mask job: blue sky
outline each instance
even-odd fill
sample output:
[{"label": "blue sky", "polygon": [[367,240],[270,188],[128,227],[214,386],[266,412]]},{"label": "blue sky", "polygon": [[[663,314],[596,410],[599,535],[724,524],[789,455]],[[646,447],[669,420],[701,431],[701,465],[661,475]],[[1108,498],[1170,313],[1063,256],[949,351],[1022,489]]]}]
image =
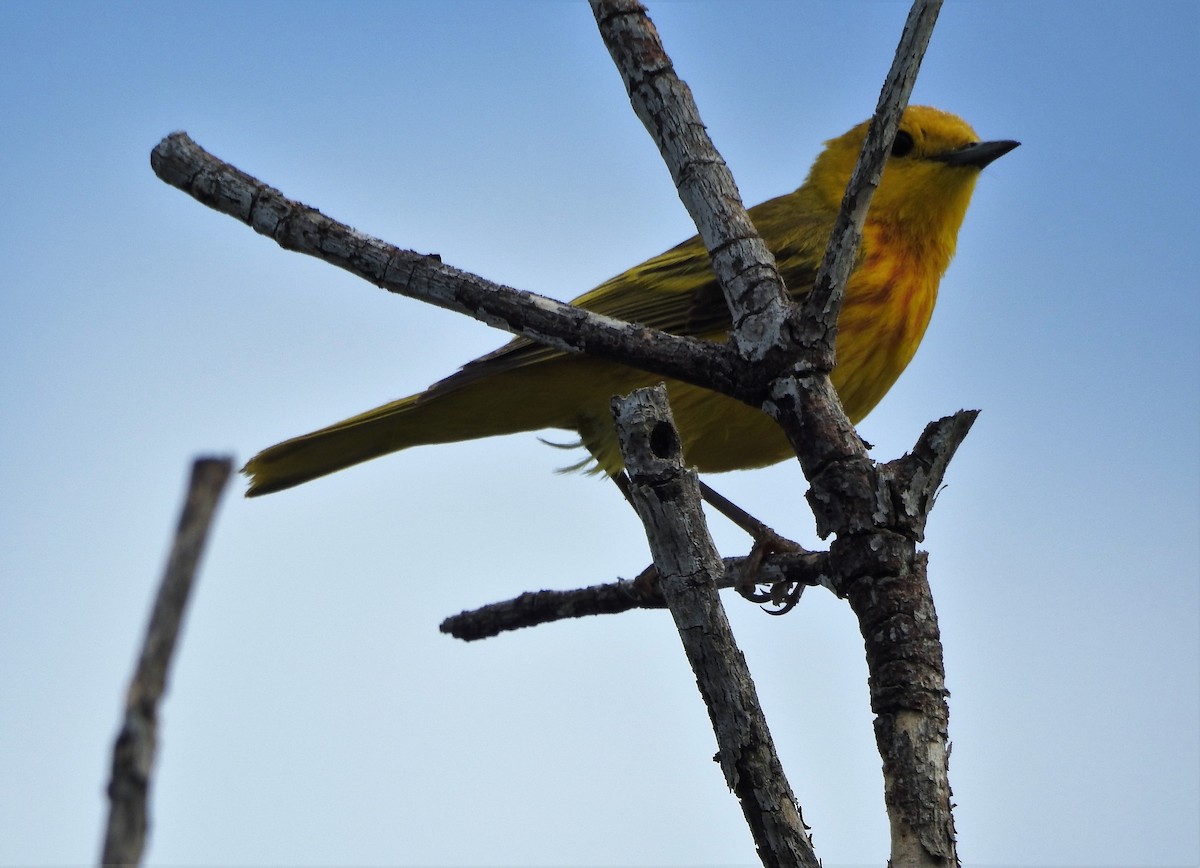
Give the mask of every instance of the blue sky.
[{"label": "blue sky", "polygon": [[[262,4],[29,3],[0,5],[0,220],[0,492],[0,864],[75,864],[97,858],[110,739],[192,455],[253,451],[424,387],[506,337],[464,318],[386,294],[318,262],[287,253],[155,179],[147,155],[164,134],[182,128],[217,155],[359,229],[517,287],[567,299],[693,233],[582,2]],[[929,528],[930,571],[946,647],[960,856],[974,865],[1180,865],[1200,862],[1200,288],[1197,276],[1196,100],[1200,10],[1193,2],[946,4],[913,98],[964,115],[983,136],[1024,142],[982,175],[926,341],[900,383],[860,429],[884,460],[905,452],[927,421],[966,406],[984,411],[952,466]],[[751,840],[713,762],[713,737],[667,614],[647,613],[561,624],[466,646],[436,632],[443,616],[540,587],[567,588],[635,575],[648,562],[642,531],[611,485],[552,472],[565,458],[527,436],[405,452],[267,499],[228,498],[217,521],[165,705],[148,862],[155,865],[752,865]],[[870,115],[908,8],[905,3],[652,2],[649,10],[749,204],[795,188],[825,139]],[[883,864],[888,840],[858,632],[845,604],[815,591],[786,619],[727,600],[780,750],[826,865]],[[798,467],[790,463],[710,481],[783,531],[814,543]],[[714,519],[722,553],[745,553],[745,538]]]}]

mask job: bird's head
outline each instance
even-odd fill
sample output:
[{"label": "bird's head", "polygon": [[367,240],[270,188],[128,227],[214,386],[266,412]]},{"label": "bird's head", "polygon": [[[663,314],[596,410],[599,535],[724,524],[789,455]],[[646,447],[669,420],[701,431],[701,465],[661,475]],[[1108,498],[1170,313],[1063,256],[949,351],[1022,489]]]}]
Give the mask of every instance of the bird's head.
[{"label": "bird's head", "polygon": [[[1018,146],[1018,142],[1007,140],[981,142],[972,127],[956,115],[928,106],[909,106],[903,114],[867,219],[880,222],[905,235],[938,243],[951,253],[980,171],[994,160]],[[806,185],[811,185],[828,207],[838,207],[862,146],[870,122],[865,122],[829,142],[815,162]]]}]

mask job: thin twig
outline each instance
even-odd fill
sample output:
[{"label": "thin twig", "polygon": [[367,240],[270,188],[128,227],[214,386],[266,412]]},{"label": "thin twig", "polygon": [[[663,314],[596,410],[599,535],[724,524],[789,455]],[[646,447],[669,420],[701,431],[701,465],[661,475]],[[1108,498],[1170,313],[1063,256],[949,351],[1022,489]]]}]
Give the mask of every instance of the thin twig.
[{"label": "thin twig", "polygon": [[101,858],[101,865],[135,865],[141,862],[148,825],[147,796],[155,759],[157,734],[157,708],[166,688],[169,670],[197,569],[219,499],[233,468],[231,459],[202,458],[193,464],[188,491],[164,574],[153,607],[148,627],[126,698],[123,723],[114,744],[111,777],[107,790],[110,808]]},{"label": "thin twig", "polygon": [[911,8],[897,50],[881,91],[875,112],[839,210],[829,245],[811,291],[804,301],[801,338],[806,345],[819,348],[825,357],[821,365],[827,370],[833,367],[837,320],[845,287],[854,266],[868,209],[879,182],[902,115],[907,105],[942,4],[942,0],[916,0]]},{"label": "thin twig", "polygon": [[[444,620],[438,629],[442,632],[465,641],[484,639],[510,631],[566,619],[620,613],[636,609],[661,609],[667,605],[657,582],[643,582],[636,580],[624,580],[568,591],[546,590],[524,593],[515,598],[459,613]],[[828,583],[827,553],[822,552],[770,554],[765,557],[751,579],[761,584],[814,586]],[[738,586],[747,557],[723,558],[724,574],[716,583],[719,590]]]}]

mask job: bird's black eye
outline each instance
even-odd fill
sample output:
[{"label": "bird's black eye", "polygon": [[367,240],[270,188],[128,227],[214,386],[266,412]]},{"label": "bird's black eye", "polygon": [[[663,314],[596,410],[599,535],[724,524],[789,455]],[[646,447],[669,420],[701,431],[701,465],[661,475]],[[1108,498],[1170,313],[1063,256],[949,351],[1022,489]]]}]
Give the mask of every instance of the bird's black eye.
[{"label": "bird's black eye", "polygon": [[901,130],[896,133],[891,150],[891,155],[897,157],[903,157],[912,152],[915,143],[911,134],[905,131]]}]

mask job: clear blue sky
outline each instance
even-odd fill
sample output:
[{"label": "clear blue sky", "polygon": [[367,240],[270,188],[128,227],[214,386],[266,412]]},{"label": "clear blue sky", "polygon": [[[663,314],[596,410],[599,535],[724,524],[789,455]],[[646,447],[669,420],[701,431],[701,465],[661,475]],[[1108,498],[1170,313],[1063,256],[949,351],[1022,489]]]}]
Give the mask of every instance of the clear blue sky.
[{"label": "clear blue sky", "polygon": [[[359,229],[515,286],[567,299],[693,233],[654,148],[632,113],[585,2],[260,4],[10,3],[0,6],[0,402],[0,864],[71,864],[96,860],[111,738],[192,455],[217,451],[245,458],[267,445],[419,389],[506,338],[470,320],[381,292],[323,264],[291,254],[157,181],[147,163],[151,147],[179,128],[221,157]],[[1190,865],[1200,862],[1200,602],[1200,388],[1196,107],[1200,6],[1190,2],[947,3],[913,99],[962,113],[983,136],[1025,143],[983,173],[926,342],[908,372],[861,429],[882,459],[902,454],[929,420],[966,406],[984,411],[951,468],[927,536],[951,696],[952,775],[962,858],[975,865]],[[443,616],[533,589],[574,587],[637,574],[648,562],[640,526],[609,484],[553,472],[565,456],[527,436],[405,452],[268,499],[228,498],[217,522],[165,706],[149,856],[151,865],[752,865],[751,839],[714,763],[714,739],[667,614],[647,613],[561,624],[466,646],[436,632]],[[650,12],[749,204],[795,188],[824,140],[870,115],[908,7],[900,3],[650,3]],[[786,767],[826,864],[884,863],[887,831],[857,628],[844,603],[815,591],[786,619],[728,600]],[[792,464],[712,480],[783,531],[813,541],[799,469]],[[714,521],[723,553],[745,553],[746,539]]]}]

